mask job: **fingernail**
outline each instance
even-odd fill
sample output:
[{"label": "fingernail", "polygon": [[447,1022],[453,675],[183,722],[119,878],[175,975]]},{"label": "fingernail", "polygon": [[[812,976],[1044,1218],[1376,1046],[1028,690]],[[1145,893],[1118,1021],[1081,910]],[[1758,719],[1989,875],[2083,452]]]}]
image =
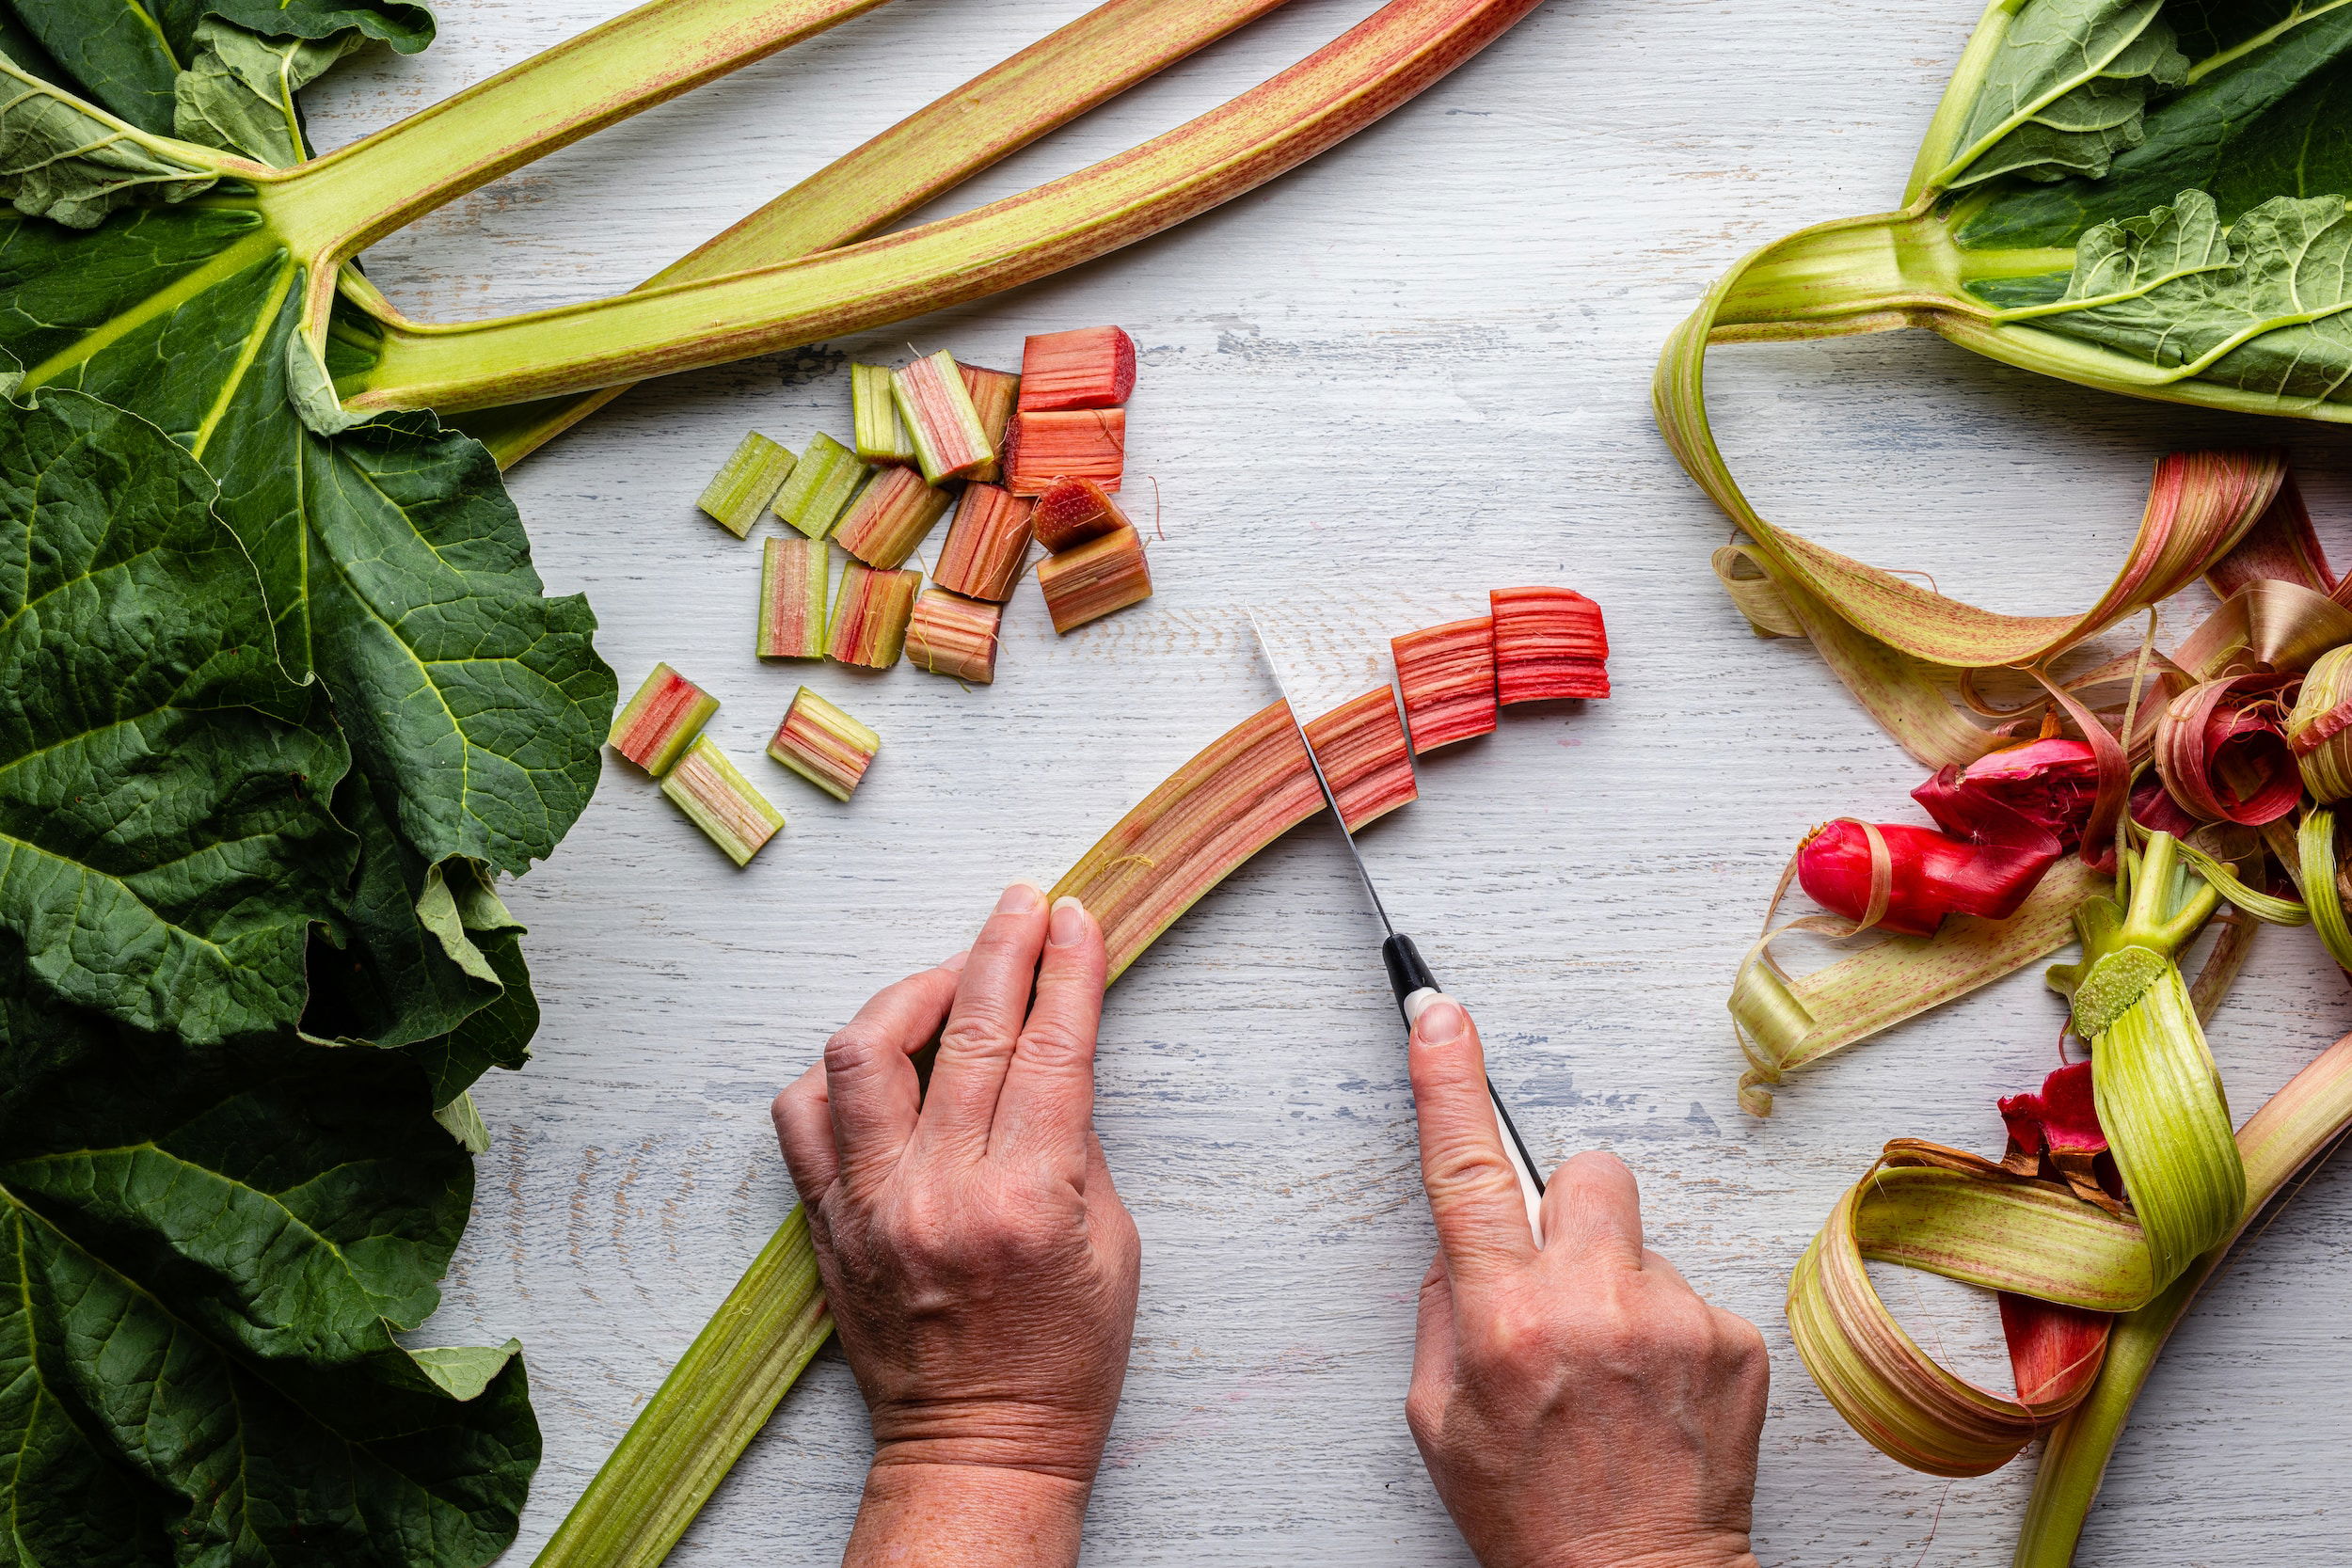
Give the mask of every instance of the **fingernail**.
[{"label": "fingernail", "polygon": [[970,954],[968,948],[941,962],[937,967],[951,973],[959,973],[966,966]]},{"label": "fingernail", "polygon": [[1467,1015],[1458,1004],[1449,998],[1439,997],[1430,1001],[1422,1009],[1414,1026],[1414,1033],[1422,1044],[1432,1046],[1449,1044],[1460,1038],[1467,1029]]},{"label": "fingernail", "polygon": [[1065,896],[1055,901],[1049,927],[1049,944],[1057,946],[1068,946],[1077,944],[1083,938],[1087,923],[1086,913],[1080,901],[1074,897]]},{"label": "fingernail", "polygon": [[995,907],[995,911],[1001,913],[1024,913],[1035,911],[1042,906],[1044,899],[1043,892],[1034,883],[1025,880],[1017,880],[1007,888]]}]

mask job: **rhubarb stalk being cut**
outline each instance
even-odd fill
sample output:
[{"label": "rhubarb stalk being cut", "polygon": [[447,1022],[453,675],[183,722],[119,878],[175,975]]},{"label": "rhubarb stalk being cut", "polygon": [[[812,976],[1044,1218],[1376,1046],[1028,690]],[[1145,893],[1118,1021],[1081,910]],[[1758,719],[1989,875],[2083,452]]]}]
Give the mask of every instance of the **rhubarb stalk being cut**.
[{"label": "rhubarb stalk being cut", "polygon": [[770,804],[709,738],[699,738],[662,780],[661,790],[739,866],[746,865],[785,824],[784,815]]},{"label": "rhubarb stalk being cut", "polygon": [[1025,342],[1020,407],[1024,411],[1105,409],[1122,405],[1129,400],[1136,376],[1136,350],[1130,335],[1114,325],[1029,336]]},{"label": "rhubarb stalk being cut", "polygon": [[1113,492],[1119,491],[1124,467],[1125,417],[1123,408],[1016,413],[1010,426],[1004,461],[1007,487],[1018,495],[1039,497],[1058,479],[1088,479]]},{"label": "rhubarb stalk being cut", "polygon": [[668,772],[696,738],[720,704],[664,662],[659,663],[628,702],[617,713],[611,728],[610,744],[625,757],[657,778]]},{"label": "rhubarb stalk being cut", "polygon": [[840,800],[850,800],[882,746],[880,735],[805,686],[801,687],[769,746],[768,755]]},{"label": "rhubarb stalk being cut", "polygon": [[976,684],[992,683],[1003,607],[935,588],[923,592],[914,607],[905,636],[905,656],[919,668]]},{"label": "rhubarb stalk being cut", "polygon": [[969,597],[1002,602],[1009,599],[1025,565],[1032,534],[1032,502],[993,484],[976,483],[965,485],[933,575],[939,586]]},{"label": "rhubarb stalk being cut", "polygon": [[1132,524],[1106,489],[1093,479],[1061,478],[1047,487],[1036,501],[1031,523],[1036,539],[1050,552],[1058,553]]},{"label": "rhubarb stalk being cut", "polygon": [[901,421],[910,435],[925,481],[931,484],[969,477],[996,461],[997,453],[966,388],[965,380],[952,356],[944,350],[898,371],[893,382],[894,398]]},{"label": "rhubarb stalk being cut", "polygon": [[829,618],[827,655],[840,663],[884,670],[898,663],[922,575],[913,570],[880,570],[852,560],[844,563]]},{"label": "rhubarb stalk being cut", "polygon": [[1127,527],[1044,559],[1038,567],[1038,578],[1057,633],[1067,632],[1149,597],[1152,589],[1146,554],[1136,530]]},{"label": "rhubarb stalk being cut", "polygon": [[922,543],[953,499],[947,492],[931,486],[914,468],[894,467],[879,470],[839,521],[833,537],[846,551],[869,566],[886,570],[899,567]]},{"label": "rhubarb stalk being cut", "polygon": [[830,546],[823,539],[773,538],[764,541],[759,611],[755,649],[757,657],[780,658],[818,658],[825,654]]},{"label": "rhubarb stalk being cut", "polygon": [[1002,479],[1002,453],[1018,400],[1020,377],[1014,373],[961,363],[959,369],[980,425],[981,433],[996,456],[972,470],[970,479],[993,483]]},{"label": "rhubarb stalk being cut", "polygon": [[850,366],[854,450],[858,458],[872,465],[911,465],[916,461],[915,448],[894,396],[895,373],[888,366],[856,363]]},{"label": "rhubarb stalk being cut", "polygon": [[1565,589],[1533,587],[1493,590],[1490,595],[1495,638],[1498,700],[1502,704],[1565,698],[1605,698],[1611,694],[1606,666],[1608,644],[1599,607],[1584,595]]},{"label": "rhubarb stalk being cut", "polygon": [[1357,697],[1307,722],[1304,730],[1348,829],[1352,832],[1418,798],[1412,756],[1393,691],[1385,687]]},{"label": "rhubarb stalk being cut", "polygon": [[772,507],[779,516],[812,540],[827,539],[871,470],[854,452],[826,434],[814,435],[795,467],[775,497]]},{"label": "rhubarb stalk being cut", "polygon": [[1417,753],[1492,732],[1497,727],[1498,708],[1494,622],[1489,615],[1449,623],[1391,639],[1391,650],[1411,737]]},{"label": "rhubarb stalk being cut", "polygon": [[797,461],[792,453],[763,435],[748,433],[699,499],[698,507],[739,538],[745,537],[790,475]]}]

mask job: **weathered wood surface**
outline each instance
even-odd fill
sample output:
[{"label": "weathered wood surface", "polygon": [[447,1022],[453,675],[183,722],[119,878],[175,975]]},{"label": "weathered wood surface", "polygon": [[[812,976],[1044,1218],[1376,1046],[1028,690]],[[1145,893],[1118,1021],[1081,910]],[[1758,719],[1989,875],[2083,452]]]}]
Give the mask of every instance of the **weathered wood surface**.
[{"label": "weathered wood surface", "polygon": [[[557,858],[513,889],[547,1016],[533,1064],[478,1091],[496,1140],[433,1342],[524,1339],[548,1443],[516,1562],[527,1559],[790,1201],[764,1107],[871,989],[955,949],[1006,879],[1053,876],[1172,766],[1269,696],[1236,610],[1264,605],[1294,640],[1348,621],[1350,594],[1560,580],[1609,608],[1618,696],[1583,713],[1536,713],[1427,768],[1424,799],[1367,836],[1391,901],[1486,1027],[1498,1079],[1546,1156],[1612,1147],[1640,1171],[1656,1243],[1708,1293],[1763,1323],[1776,1355],[1756,1534],[1762,1561],[1790,1567],[2005,1563],[2029,1471],[1949,1486],[1899,1470],[1847,1433],[1790,1355],[1777,1308],[1787,1269],[1841,1189],[1895,1133],[1997,1148],[1993,1101],[2050,1067],[2059,1006],[2027,975],[1793,1083],[1769,1124],[1741,1117],[1722,996],[1788,848],[1810,822],[1849,812],[1904,816],[1915,774],[1802,646],[1752,641],[1706,569],[1725,527],[1656,439],[1645,400],[1655,348],[1708,281],[1754,243],[1891,199],[1976,8],[1963,0],[1555,0],[1452,81],[1308,168],[1166,237],[989,305],[638,392],[516,472],[515,486],[551,586],[591,595],[625,684],[666,657],[725,699],[714,731],[791,814],[787,836],[740,875],[621,764]],[[1109,1565],[1467,1563],[1401,1423],[1414,1289],[1428,1253],[1397,1034],[1357,892],[1328,829],[1308,829],[1262,858],[1190,915],[1116,991],[1104,1037],[1101,1128],[1148,1258],[1134,1368],[1089,1525],[1089,1561]],[[1013,607],[996,687],[759,665],[749,654],[757,554],[696,515],[691,500],[746,426],[796,445],[816,427],[847,434],[845,355],[917,345],[1010,365],[1025,331],[1123,322],[1144,348],[1131,431],[1136,501],[1165,525],[1150,605],[1057,641],[1032,590]],[[1718,422],[1766,510],[1820,538],[2001,609],[2054,610],[2085,604],[2129,536],[2149,464],[2169,446],[2286,440],[2318,475],[2323,515],[2343,516],[2344,439],[2103,397],[2034,379],[1909,335],[1718,355]],[[899,114],[1083,8],[1084,0],[906,0],[486,189],[372,254],[372,274],[406,308],[445,319],[545,306],[622,289]],[[2352,1181],[2328,1173],[2230,1271],[2174,1345],[2117,1461],[2081,1560],[2106,1568],[2343,1561],[2335,1505],[2352,1384]],[[850,1517],[867,1443],[847,1368],[828,1354],[793,1395],[676,1556],[683,1568],[830,1561]],[[608,15],[612,0],[447,0],[442,42],[421,58],[365,57],[318,96],[313,124],[331,147]],[[1003,193],[1121,147],[1257,80],[1372,8],[1306,0],[977,182],[967,198]],[[2345,987],[2305,932],[2271,933],[2212,1034],[2241,1114],[2352,1021]],[[882,729],[887,747],[854,804],[840,808],[757,758],[767,732],[803,678]],[[1932,1316],[1957,1354],[1981,1329],[1896,1287],[1898,1309]]]}]

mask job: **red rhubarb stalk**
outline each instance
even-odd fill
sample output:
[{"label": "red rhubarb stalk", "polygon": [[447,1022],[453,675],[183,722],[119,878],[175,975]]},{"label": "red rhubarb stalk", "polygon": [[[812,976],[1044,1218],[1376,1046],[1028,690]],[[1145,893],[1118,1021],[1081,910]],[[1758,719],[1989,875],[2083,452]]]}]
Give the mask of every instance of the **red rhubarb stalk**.
[{"label": "red rhubarb stalk", "polygon": [[1305,732],[1350,832],[1418,798],[1410,751],[1392,690],[1385,687],[1361,695],[1306,723]]},{"label": "red rhubarb stalk", "polygon": [[841,663],[885,670],[898,662],[921,578],[920,572],[874,569],[855,561],[845,562],[829,620],[828,657]]},{"label": "red rhubarb stalk", "polygon": [[969,597],[1002,602],[1009,599],[1025,563],[1032,532],[1032,503],[994,484],[973,483],[965,486],[935,570],[933,578],[940,586]]},{"label": "red rhubarb stalk", "polygon": [[769,746],[768,756],[845,802],[850,798],[881,748],[880,735],[805,686],[801,687]]},{"label": "red rhubarb stalk", "polygon": [[1131,395],[1136,373],[1136,350],[1130,335],[1114,325],[1029,336],[1025,341],[1019,407],[1024,411],[1104,409],[1123,405]]},{"label": "red rhubarb stalk", "polygon": [[830,546],[824,541],[803,538],[773,538],[764,541],[760,605],[755,654],[761,657],[818,658],[825,653]]},{"label": "red rhubarb stalk", "polygon": [[1391,641],[1393,657],[1414,748],[1417,754],[1496,730],[1498,710],[1494,621],[1490,615],[1458,621],[1402,635]]},{"label": "red rhubarb stalk", "polygon": [[696,738],[720,704],[664,662],[658,664],[629,701],[616,714],[610,735],[610,744],[625,757],[657,778],[667,772]]},{"label": "red rhubarb stalk", "polygon": [[993,483],[1003,476],[1002,453],[1018,399],[1020,377],[1010,372],[960,363],[959,370],[980,423],[983,436],[997,455],[973,470],[970,479]]},{"label": "red rhubarb stalk", "polygon": [[1132,524],[1105,488],[1092,479],[1064,478],[1052,483],[1037,499],[1032,517],[1032,530],[1039,543],[1050,552],[1057,553]]},{"label": "red rhubarb stalk", "polygon": [[1530,587],[1493,590],[1490,595],[1495,638],[1498,700],[1502,704],[1565,698],[1606,698],[1611,694],[1606,664],[1608,646],[1600,608],[1584,595],[1562,588]]},{"label": "red rhubarb stalk", "polygon": [[1064,633],[1150,597],[1152,587],[1145,552],[1136,531],[1130,526],[1047,558],[1039,564],[1038,578],[1057,633]]},{"label": "red rhubarb stalk", "polygon": [[851,555],[867,565],[883,570],[898,568],[921,544],[952,499],[949,493],[928,484],[914,468],[894,467],[882,468],[864,488],[835,529],[834,540]]},{"label": "red rhubarb stalk", "polygon": [[1123,408],[1109,409],[1016,413],[1011,425],[1005,457],[1006,485],[1019,495],[1040,496],[1058,479],[1092,479],[1107,491],[1119,491],[1124,467],[1125,415]]},{"label": "red rhubarb stalk", "polygon": [[997,649],[1002,606],[935,588],[923,593],[914,605],[905,637],[905,656],[919,668],[976,684],[991,684]]}]

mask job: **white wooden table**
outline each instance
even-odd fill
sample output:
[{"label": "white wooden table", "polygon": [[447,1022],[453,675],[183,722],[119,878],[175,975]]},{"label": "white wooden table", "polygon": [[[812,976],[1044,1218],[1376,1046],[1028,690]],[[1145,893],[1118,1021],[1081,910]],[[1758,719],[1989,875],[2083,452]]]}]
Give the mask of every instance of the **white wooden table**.
[{"label": "white wooden table", "polygon": [[[787,835],[740,875],[621,764],[555,860],[513,889],[546,1017],[531,1067],[477,1090],[495,1139],[432,1343],[524,1340],[548,1446],[515,1563],[534,1550],[790,1201],[765,1105],[873,988],[957,949],[1007,879],[1053,877],[1172,767],[1271,695],[1236,610],[1255,603],[1303,640],[1410,590],[1561,581],[1607,607],[1617,696],[1580,715],[1523,719],[1427,768],[1423,800],[1367,836],[1394,908],[1484,1022],[1497,1076],[1543,1157],[1612,1147],[1641,1173],[1653,1239],[1707,1293],[1759,1321],[1775,1349],[1756,1538],[1766,1565],[2006,1564],[2030,1468],[1950,1486],[1898,1468],[1847,1432],[1790,1354],[1778,1309],[1787,1270],[1841,1190],[1896,1133],[1998,1148],[1993,1102],[2051,1067],[2058,1005],[2027,974],[1793,1083],[1769,1124],[1740,1115],[1723,996],[1785,856],[1809,823],[1850,812],[1912,819],[1909,764],[1799,644],[1754,642],[1706,569],[1726,528],[1655,436],[1645,399],[1656,347],[1707,283],[1748,246],[1809,222],[1889,205],[1975,10],[1969,0],[1555,0],[1451,80],[1303,170],[1150,244],[983,306],[640,391],[517,470],[513,481],[550,587],[590,594],[625,689],[666,657],[725,699],[712,730],[790,813]],[[1260,858],[1190,914],[1114,992],[1104,1039],[1101,1131],[1147,1248],[1135,1361],[1089,1527],[1095,1564],[1467,1563],[1402,1424],[1414,1289],[1429,1253],[1398,1034],[1358,892],[1328,828],[1310,828]],[[936,348],[1010,366],[1024,333],[1111,320],[1143,346],[1130,453],[1165,529],[1149,605],[1057,641],[1032,589],[1011,609],[997,686],[761,665],[750,654],[757,552],[696,515],[691,499],[743,431],[846,433],[846,358]],[[1909,335],[1717,356],[1720,428],[1765,509],[1821,539],[2010,610],[2079,609],[2128,541],[2153,459],[2173,445],[2290,440],[2341,519],[2344,439],[2084,393]],[[1087,0],[904,0],[475,195],[371,254],[373,273],[405,308],[448,320],[618,291],[935,93],[1083,9]],[[2111,1472],[2081,1560],[2107,1567],[2343,1562],[2337,1505],[2352,1386],[2352,1180],[2328,1173],[2212,1291],[2162,1365]],[[830,1562],[847,1532],[868,1448],[852,1381],[828,1352],[680,1547],[681,1568]],[[423,57],[363,56],[313,98],[320,142],[333,147],[601,19],[614,0],[444,0],[442,41]],[[1367,0],[1304,0],[977,182],[957,205],[1077,166],[1223,100],[1369,12]],[[2352,996],[2306,932],[2271,933],[2212,1035],[2241,1114],[2352,1022]],[[757,757],[803,678],[880,728],[887,748],[852,805],[838,807]],[[1997,1379],[1988,1318],[1898,1282],[1889,1299]]]}]

